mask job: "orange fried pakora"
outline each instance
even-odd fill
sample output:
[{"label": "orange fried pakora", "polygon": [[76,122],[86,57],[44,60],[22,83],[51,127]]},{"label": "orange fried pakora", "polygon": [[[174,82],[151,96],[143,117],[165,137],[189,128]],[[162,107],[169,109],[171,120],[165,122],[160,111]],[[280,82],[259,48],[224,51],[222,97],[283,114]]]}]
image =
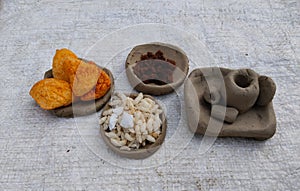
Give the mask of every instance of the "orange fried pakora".
[{"label": "orange fried pakora", "polygon": [[79,60],[76,61],[71,61],[70,63],[72,64],[66,63],[66,65],[65,65],[67,73],[69,73],[69,81],[71,85],[72,90],[75,96],[81,96],[87,93],[94,88],[97,83],[100,73],[100,68],[96,65],[92,64],[88,64],[83,61]]},{"label": "orange fried pakora", "polygon": [[48,78],[40,81],[33,85],[29,93],[33,98],[40,106],[42,108],[46,110],[50,110],[71,104],[72,102],[83,101],[87,101],[97,99],[102,97],[107,93],[111,86],[111,81],[109,75],[105,71],[100,68],[93,62],[80,59],[71,51],[65,48],[58,50],[53,58],[52,69],[52,73],[54,78]]},{"label": "orange fried pakora", "polygon": [[57,49],[54,58],[53,56],[52,71],[54,78],[63,80],[68,81],[69,77],[69,75],[65,72],[64,67],[64,66],[66,59],[71,59],[69,58],[77,59],[77,56],[71,51],[65,48],[59,50],[58,51]]},{"label": "orange fried pakora", "polygon": [[103,70],[100,71],[100,75],[99,77],[96,85],[95,88],[94,88],[84,95],[79,98],[83,101],[87,101],[96,99],[100,98],[105,95],[110,88],[111,84],[110,78],[108,74]]},{"label": "orange fried pakora", "polygon": [[40,105],[40,107],[46,110],[49,110],[64,106],[71,104],[72,100],[72,91],[69,83],[63,80],[61,80],[53,78],[49,78],[36,82],[38,83],[34,84],[30,91],[30,94],[35,101]]}]

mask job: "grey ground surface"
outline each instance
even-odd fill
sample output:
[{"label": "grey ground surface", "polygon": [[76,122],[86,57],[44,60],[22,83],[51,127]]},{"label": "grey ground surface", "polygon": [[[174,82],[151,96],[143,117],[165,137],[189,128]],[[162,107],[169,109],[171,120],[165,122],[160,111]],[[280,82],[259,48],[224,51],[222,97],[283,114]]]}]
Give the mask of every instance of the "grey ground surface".
[{"label": "grey ground surface", "polygon": [[[184,1],[159,0],[151,1],[117,0],[98,1],[94,0],[82,1],[63,0],[65,1],[0,0],[0,88],[1,113],[0,118],[0,190],[300,190],[300,132],[299,128],[300,102],[300,2],[295,0],[241,1],[204,1],[194,0]],[[186,124],[186,118],[183,108],[183,86],[176,93],[156,98],[164,105],[168,119],[168,130],[165,144],[160,151],[148,159],[136,161],[122,158],[113,153],[104,145],[99,136],[97,121],[99,113],[90,116],[73,118],[58,118],[39,108],[28,94],[32,85],[43,77],[43,73],[51,67],[51,61],[56,49],[66,47],[74,51],[77,55],[94,60],[100,65],[104,65],[111,69],[116,79],[116,91],[132,91],[124,73],[124,62],[128,53],[133,46],[130,42],[141,43],[140,36],[147,42],[151,40],[180,45],[190,58],[190,69],[212,65],[233,68],[251,68],[259,73],[272,77],[278,86],[274,102],[274,106],[277,118],[277,131],[274,137],[264,142],[235,138],[217,139],[209,150],[203,153],[199,148],[203,136],[191,136]],[[215,62],[211,63],[207,62],[208,56],[201,52],[209,53]],[[144,27],[143,23],[153,23]],[[133,26],[133,30],[123,29]],[[131,37],[125,37],[129,32]]]}]

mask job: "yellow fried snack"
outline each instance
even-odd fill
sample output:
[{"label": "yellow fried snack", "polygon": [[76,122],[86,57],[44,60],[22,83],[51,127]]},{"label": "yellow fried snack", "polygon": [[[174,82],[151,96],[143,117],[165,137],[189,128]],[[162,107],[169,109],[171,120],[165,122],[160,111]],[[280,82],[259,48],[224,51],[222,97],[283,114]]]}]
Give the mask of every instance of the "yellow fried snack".
[{"label": "yellow fried snack", "polygon": [[108,90],[109,90],[111,85],[111,81],[108,75],[105,71],[101,70],[100,72],[100,76],[99,77],[96,85],[95,88],[94,88],[80,98],[83,101],[87,101],[96,99],[100,98],[105,95]]},{"label": "yellow fried snack", "polygon": [[59,50],[58,51],[57,49],[54,58],[53,56],[52,71],[54,78],[63,80],[68,81],[69,77],[69,75],[65,73],[64,66],[64,64],[65,60],[70,58],[77,59],[77,56],[71,51],[65,48]]},{"label": "yellow fried snack", "polygon": [[37,82],[30,90],[30,94],[35,101],[39,104],[42,109],[49,110],[54,109],[62,106],[66,106],[72,103],[72,91],[69,83],[65,81],[53,78],[47,78]]},{"label": "yellow fried snack", "polygon": [[81,96],[87,93],[94,88],[97,83],[100,73],[100,68],[93,64],[88,64],[82,61],[79,61],[80,62],[78,65],[78,61],[72,62],[76,63],[74,64],[66,64],[66,71],[70,74],[69,79],[72,90],[75,96]]},{"label": "yellow fried snack", "polygon": [[78,67],[81,63],[83,64],[85,63],[81,60],[76,58],[69,57],[64,60],[64,64],[62,69],[66,77],[66,81],[69,82],[71,81],[71,77],[75,77],[74,76],[76,73]]}]

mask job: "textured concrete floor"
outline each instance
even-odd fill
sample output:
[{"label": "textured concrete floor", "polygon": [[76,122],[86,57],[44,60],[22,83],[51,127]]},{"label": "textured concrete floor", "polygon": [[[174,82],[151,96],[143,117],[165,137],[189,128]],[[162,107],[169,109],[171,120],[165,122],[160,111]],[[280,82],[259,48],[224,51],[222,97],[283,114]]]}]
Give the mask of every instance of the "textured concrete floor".
[{"label": "textured concrete floor", "polygon": [[[299,128],[300,102],[300,2],[295,0],[243,1],[201,1],[197,0],[181,1],[151,1],[117,0],[98,1],[94,0],[82,1],[63,0],[65,1],[0,0],[0,85],[1,89],[0,142],[0,190],[300,190],[300,132]],[[163,148],[151,158],[137,161],[121,158],[108,149],[103,143],[98,134],[97,119],[99,113],[90,116],[70,119],[56,117],[38,107],[28,93],[32,85],[43,77],[43,73],[51,67],[51,61],[56,49],[64,47],[70,48],[78,55],[96,60],[98,64],[107,66],[112,70],[116,80],[116,91],[132,91],[124,73],[124,61],[133,44],[142,41],[159,40],[179,45],[184,49],[191,61],[190,72],[193,68],[213,65],[232,68],[241,68],[250,67],[259,73],[272,77],[277,85],[277,92],[273,102],[277,118],[277,131],[274,137],[264,142],[244,139],[231,138],[217,139],[209,150],[203,153],[199,148],[203,136],[192,136],[187,128],[185,115],[183,111],[183,86],[176,93],[158,98],[164,105],[168,119],[168,133]]]}]

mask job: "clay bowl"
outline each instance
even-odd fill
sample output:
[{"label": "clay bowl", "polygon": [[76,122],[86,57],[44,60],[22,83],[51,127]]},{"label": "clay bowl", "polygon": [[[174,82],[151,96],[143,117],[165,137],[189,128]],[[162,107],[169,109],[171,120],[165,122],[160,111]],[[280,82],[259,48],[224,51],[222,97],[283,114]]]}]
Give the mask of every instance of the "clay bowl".
[{"label": "clay bowl", "polygon": [[[147,94],[156,95],[160,95],[167,94],[172,92],[182,84],[189,71],[189,61],[184,51],[177,47],[169,44],[159,43],[151,43],[149,44],[145,44],[139,45],[133,48],[129,54],[126,60],[125,64],[127,77],[132,87],[136,90],[143,93]],[[176,62],[176,67],[172,74],[173,78],[173,83],[168,83],[161,85],[154,83],[145,83],[135,74],[133,69],[137,62],[142,61],[141,56],[146,54],[150,52],[154,54],[158,51],[161,51],[166,59],[169,59]]]},{"label": "clay bowl", "polygon": [[[107,93],[102,97],[98,99],[89,101],[79,101],[71,104],[67,106],[58,108],[52,110],[48,110],[51,112],[55,115],[59,117],[67,117],[82,116],[91,114],[96,112],[100,110],[109,100],[114,90],[114,79],[112,74],[111,71],[105,68],[101,68],[109,75],[111,82],[111,86]],[[52,69],[51,69],[44,73],[44,78],[53,78]]]},{"label": "clay bowl", "polygon": [[[160,118],[162,122],[161,129],[161,133],[158,138],[157,138],[155,143],[147,144],[143,147],[141,147],[138,149],[134,149],[129,151],[121,150],[120,149],[120,148],[113,145],[110,140],[105,134],[105,132],[109,132],[110,131],[105,131],[101,125],[100,128],[100,133],[104,141],[110,149],[111,149],[116,153],[123,157],[134,159],[143,159],[148,157],[155,153],[160,147],[165,139],[167,126],[167,121],[164,113],[160,114]],[[109,103],[107,103],[104,107],[100,117],[102,117],[104,111],[110,109]],[[153,100],[158,104],[156,100],[151,96],[147,95],[143,96]],[[134,98],[139,94],[130,94],[130,98]]]}]

